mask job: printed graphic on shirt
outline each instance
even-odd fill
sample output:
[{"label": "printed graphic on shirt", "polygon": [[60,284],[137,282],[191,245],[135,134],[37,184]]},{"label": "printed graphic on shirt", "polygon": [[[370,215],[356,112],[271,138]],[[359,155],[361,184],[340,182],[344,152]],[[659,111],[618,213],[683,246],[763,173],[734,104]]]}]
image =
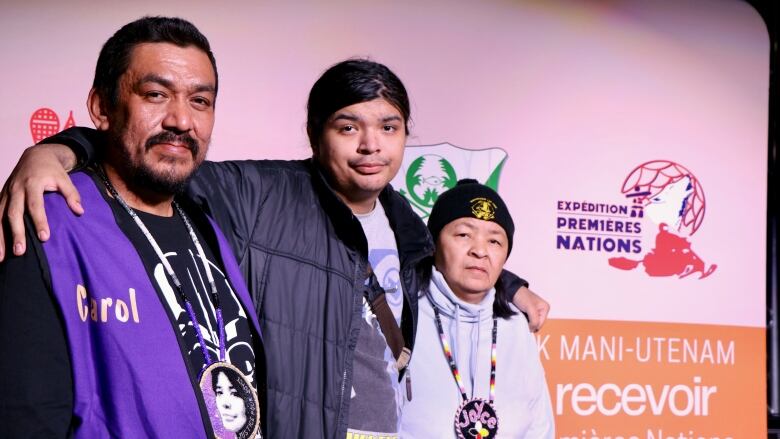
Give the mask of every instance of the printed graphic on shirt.
[{"label": "printed graphic on shirt", "polygon": [[403,308],[403,295],[400,283],[400,263],[397,248],[382,248],[370,249],[368,257],[379,282],[386,294],[386,300],[396,319],[399,324]]},{"label": "printed graphic on shirt", "polygon": [[[400,415],[401,388],[398,382],[398,372],[395,365],[395,360],[383,334],[378,321],[365,297],[363,303],[363,318],[354,356],[353,368],[352,397],[349,411],[348,438],[397,438]],[[400,281],[400,265],[394,235],[381,204],[377,203],[375,210],[371,214],[359,216],[369,247],[369,261],[380,284],[386,292],[387,301],[397,321],[400,321],[403,307],[403,297]]]},{"label": "printed graphic on shirt", "polygon": [[349,431],[353,433],[360,431],[365,433],[369,432],[377,437],[397,435],[399,417],[397,399],[397,387],[398,375],[393,358],[375,315],[371,311],[368,303],[364,298],[363,317],[353,362],[353,377],[349,417]]},{"label": "printed graphic on shirt", "polygon": [[[200,259],[192,249],[188,249],[182,257],[174,252],[167,252],[165,256],[176,272],[185,292],[196,292],[193,296],[187,294],[198,320],[204,342],[212,360],[216,361],[219,350],[219,332],[214,305],[209,298],[209,284],[202,263],[195,262]],[[226,344],[225,361],[236,366],[256,388],[254,377],[255,358],[251,343],[251,337],[247,316],[225,276],[216,264],[209,260],[209,264],[220,294],[222,312],[224,319]],[[182,306],[174,285],[170,282],[162,264],[158,263],[154,269],[154,278],[163,293],[167,304],[175,318],[177,326],[187,349],[187,353],[192,364],[204,365],[204,358],[196,332],[186,311]]]}]

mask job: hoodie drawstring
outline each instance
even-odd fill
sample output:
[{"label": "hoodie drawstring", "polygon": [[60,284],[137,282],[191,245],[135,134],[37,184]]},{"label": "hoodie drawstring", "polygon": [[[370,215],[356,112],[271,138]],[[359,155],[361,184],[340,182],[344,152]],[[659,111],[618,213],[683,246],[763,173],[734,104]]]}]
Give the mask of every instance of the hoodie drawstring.
[{"label": "hoodie drawstring", "polygon": [[[479,362],[477,361],[479,344],[481,337],[481,315],[483,310],[479,308],[477,322],[475,325],[470,325],[472,327],[469,336],[470,342],[470,351],[467,358],[470,374],[471,395],[475,394],[476,386],[475,382],[478,375]],[[454,302],[455,310],[455,331],[455,336],[451,337],[454,341],[452,348],[452,352],[456,362],[460,362],[461,355],[460,341],[461,306]],[[475,332],[474,326],[477,328]]]},{"label": "hoodie drawstring", "polygon": [[476,341],[474,338],[474,332],[473,327],[471,333],[471,341],[472,339],[470,357],[471,382],[471,392],[472,396],[475,395],[476,388],[475,387],[475,379],[478,375],[478,367],[479,363],[477,360],[479,344],[481,333],[481,319],[482,309],[479,309],[478,314],[478,323],[474,326],[476,326]]}]

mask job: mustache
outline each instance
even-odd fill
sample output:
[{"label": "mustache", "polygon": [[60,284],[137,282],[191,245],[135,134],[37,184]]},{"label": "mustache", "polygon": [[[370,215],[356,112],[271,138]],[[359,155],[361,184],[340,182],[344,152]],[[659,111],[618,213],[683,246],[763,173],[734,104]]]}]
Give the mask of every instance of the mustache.
[{"label": "mustache", "polygon": [[184,144],[191,152],[194,159],[198,154],[200,147],[197,141],[187,133],[179,134],[169,131],[163,131],[152,136],[145,143],[145,150],[147,151],[152,148],[153,145],[161,143],[175,143]]},{"label": "mustache", "polygon": [[385,166],[389,164],[390,160],[386,158],[380,157],[360,157],[360,158],[348,160],[348,165],[352,167],[361,166],[370,164],[374,165],[379,164]]}]

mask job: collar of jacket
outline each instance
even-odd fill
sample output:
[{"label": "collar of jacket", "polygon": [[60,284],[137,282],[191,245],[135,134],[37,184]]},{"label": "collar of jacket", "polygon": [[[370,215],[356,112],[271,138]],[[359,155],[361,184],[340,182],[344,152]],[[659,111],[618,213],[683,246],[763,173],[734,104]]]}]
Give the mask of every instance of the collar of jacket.
[{"label": "collar of jacket", "polygon": [[[417,264],[420,260],[433,254],[434,246],[428,229],[406,200],[388,184],[379,195],[380,200],[396,237],[401,269]],[[336,194],[328,182],[325,172],[312,158],[307,160],[312,176],[312,183],[323,208],[333,224],[335,232],[342,242],[359,252],[367,260],[368,251],[367,242],[359,221],[348,207]]]}]

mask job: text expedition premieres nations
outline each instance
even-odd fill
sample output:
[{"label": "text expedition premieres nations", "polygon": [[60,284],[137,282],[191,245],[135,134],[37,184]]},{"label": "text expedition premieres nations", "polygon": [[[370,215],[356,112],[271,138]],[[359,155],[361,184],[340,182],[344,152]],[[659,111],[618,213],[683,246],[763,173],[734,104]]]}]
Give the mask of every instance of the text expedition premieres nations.
[{"label": "text expedition premieres nations", "polygon": [[635,208],[627,206],[610,204],[561,200],[557,202],[556,234],[556,248],[568,250],[593,251],[612,253],[630,253],[637,254],[642,252],[641,243],[641,225]]}]

